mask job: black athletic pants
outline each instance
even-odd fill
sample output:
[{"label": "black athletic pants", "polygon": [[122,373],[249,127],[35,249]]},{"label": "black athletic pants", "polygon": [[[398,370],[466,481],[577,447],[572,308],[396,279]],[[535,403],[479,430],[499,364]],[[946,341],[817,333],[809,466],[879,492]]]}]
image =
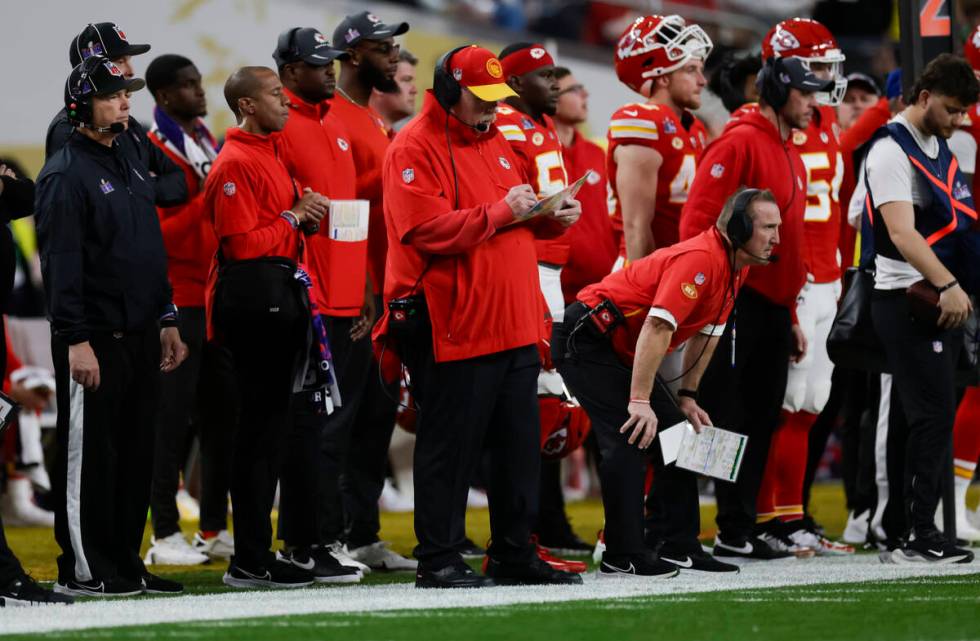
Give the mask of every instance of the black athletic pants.
[{"label": "black athletic pants", "polygon": [[154,436],[160,384],[160,330],[155,324],[140,332],[93,333],[89,340],[99,364],[100,384],[97,390],[87,390],[70,378],[67,343],[56,336],[51,340],[57,387],[58,416],[57,421],[58,456],[52,477],[56,521],[55,537],[62,551],[57,561],[59,582],[105,580],[119,576],[138,581],[145,571],[140,554],[151,488]]},{"label": "black athletic pants", "polygon": [[231,322],[224,330],[224,340],[234,359],[234,366],[240,397],[240,413],[235,438],[231,482],[235,547],[234,563],[251,571],[260,570],[275,560],[271,550],[272,538],[271,511],[286,444],[292,427],[293,379],[301,353],[305,347],[309,318],[281,319],[271,315],[262,323]]},{"label": "black athletic pants", "polygon": [[539,410],[535,388],[541,361],[534,344],[459,361],[435,362],[431,340],[431,328],[427,325],[410,334],[394,331],[399,353],[410,371],[413,397],[418,409],[414,470],[416,500],[415,531],[419,543],[414,552],[422,568],[436,570],[463,561],[457,550],[464,541],[467,497],[473,473],[486,449],[492,462],[489,484],[491,543],[487,554],[504,563],[528,563],[536,556],[530,540],[538,509],[540,462]]},{"label": "black athletic pants", "polygon": [[[554,362],[569,388],[590,417],[599,448],[599,471],[605,515],[605,544],[610,555],[637,555],[663,541],[692,551],[701,549],[697,538],[700,528],[697,476],[673,465],[664,466],[659,438],[645,451],[627,443],[628,435],[618,432],[628,418],[627,410],[632,372],[622,364],[608,340],[594,335],[587,325],[578,330],[569,345],[569,334],[588,309],[578,301],[567,308],[561,331],[556,331],[552,349]],[[650,398],[651,406],[658,418],[658,429],[665,429],[686,419],[666,388],[658,379]],[[647,507],[650,513],[644,535],[644,486],[648,462],[654,464],[654,481]]]},{"label": "black athletic pants", "polygon": [[[884,526],[890,540],[904,535],[909,529],[920,539],[937,532],[934,519],[938,502],[941,498],[943,474],[947,467],[956,407],[955,384],[955,365],[962,340],[957,332],[943,331],[916,321],[911,316],[905,290],[882,291],[874,290],[871,311],[875,329],[886,353],[891,371],[891,399],[901,399],[901,407],[892,407],[888,425],[889,507],[894,503],[902,510],[905,522],[900,526],[898,519],[885,521]],[[904,444],[904,453],[899,475],[893,448]]]},{"label": "black athletic pants", "polygon": [[[749,436],[738,478],[735,482],[716,481],[719,533],[726,542],[735,542],[752,536],[756,520],[756,501],[765,469],[772,435],[778,424],[786,387],[789,357],[793,348],[790,313],[786,307],[774,304],[752,290],[743,288],[736,299],[735,308],[699,386],[700,403],[716,425]],[[732,360],[733,328],[735,335],[734,348],[735,352],[734,365]]]},{"label": "black athletic pants", "polygon": [[[350,442],[341,483],[344,509],[346,516],[345,530],[347,543],[351,549],[379,541],[380,522],[378,502],[382,492],[388,468],[387,454],[395,422],[400,395],[399,382],[386,384],[379,378],[379,364],[374,358],[370,346],[370,339],[363,339],[359,348],[368,351],[368,370],[353,426],[350,432]],[[378,311],[384,308],[382,300],[378,296],[376,303]]]},{"label": "black athletic pants", "polygon": [[182,340],[187,344],[189,351],[187,358],[175,371],[162,375],[160,410],[157,417],[151,500],[151,511],[154,534],[158,540],[180,531],[178,510],[175,497],[179,486],[180,476],[186,464],[186,453],[194,434],[192,423],[199,428],[202,472],[200,503],[201,509],[200,530],[219,530],[227,528],[227,499],[229,484],[232,436],[235,424],[234,374],[229,356],[225,350],[207,341],[204,307],[185,307],[180,310],[179,328]]},{"label": "black athletic pants", "polygon": [[297,395],[293,416],[294,428],[287,451],[281,484],[279,530],[279,537],[292,547],[331,543],[344,537],[344,510],[341,489],[341,479],[351,440],[351,431],[361,399],[371,360],[370,338],[352,342],[350,334],[355,318],[323,316],[333,359],[334,371],[339,385],[342,404],[329,415],[313,413],[306,395]]}]

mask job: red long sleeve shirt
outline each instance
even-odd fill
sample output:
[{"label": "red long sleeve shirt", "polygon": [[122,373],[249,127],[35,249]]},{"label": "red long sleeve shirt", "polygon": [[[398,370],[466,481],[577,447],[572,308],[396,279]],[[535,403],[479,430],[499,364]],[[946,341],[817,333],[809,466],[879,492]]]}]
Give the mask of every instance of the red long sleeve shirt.
[{"label": "red long sleeve shirt", "polygon": [[[384,204],[389,246],[384,299],[388,300],[424,293],[432,325],[434,354],[437,362],[464,359],[537,343],[543,337],[545,309],[537,274],[534,239],[558,236],[563,230],[549,219],[513,225],[509,206],[503,200],[511,188],[528,181],[505,139],[494,129],[483,136],[454,120],[448,120],[452,159],[447,148],[447,113],[427,91],[422,112],[397,135],[386,156],[384,168]],[[389,315],[386,310],[374,333],[377,340],[386,335]]]},{"label": "red long sleeve shirt", "polygon": [[[303,188],[307,187],[331,199],[344,200],[356,198],[356,173],[349,135],[341,122],[327,117],[331,103],[326,101],[318,105],[307,103],[284,87],[284,92],[290,100],[290,116],[276,143],[280,158],[292,177],[296,179]],[[313,272],[321,301],[327,301],[326,290],[329,279],[331,244],[329,237],[329,218],[321,221],[319,233],[306,238],[306,261]],[[362,299],[355,306],[348,308],[322,307],[321,312],[329,316],[354,317],[361,315]],[[361,264],[346,264],[344,277],[356,280],[363,291],[366,265],[362,260]]]}]

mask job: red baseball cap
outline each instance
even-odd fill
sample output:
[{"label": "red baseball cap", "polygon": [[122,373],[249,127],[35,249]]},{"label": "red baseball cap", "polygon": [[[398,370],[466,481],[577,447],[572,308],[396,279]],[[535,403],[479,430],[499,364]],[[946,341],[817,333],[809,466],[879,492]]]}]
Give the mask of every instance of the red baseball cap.
[{"label": "red baseball cap", "polygon": [[495,102],[505,98],[517,95],[505,81],[502,64],[493,53],[486,49],[475,45],[471,45],[453,54],[447,63],[448,71],[461,86],[468,89],[481,100],[489,102]]}]

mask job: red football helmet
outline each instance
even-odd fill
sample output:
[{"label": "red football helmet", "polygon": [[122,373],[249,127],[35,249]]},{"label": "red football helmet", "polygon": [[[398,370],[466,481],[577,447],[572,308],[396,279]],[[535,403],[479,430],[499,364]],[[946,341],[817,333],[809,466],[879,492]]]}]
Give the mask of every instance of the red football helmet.
[{"label": "red football helmet", "polygon": [[560,397],[554,396],[538,396],[539,401],[541,425],[541,449],[543,458],[551,460],[557,460],[565,457],[582,445],[591,428],[591,423],[583,408],[574,402],[568,401],[562,401]]},{"label": "red football helmet", "polygon": [[692,58],[706,59],[714,46],[711,39],[700,26],[694,24],[688,25],[680,15],[651,15],[638,18],[630,24],[618,40],[615,53],[615,69],[619,80],[635,91],[642,94],[642,87],[650,79],[673,72]]},{"label": "red football helmet", "polygon": [[831,32],[823,25],[815,20],[802,18],[793,18],[778,23],[767,33],[762,43],[762,57],[764,61],[773,58],[797,57],[803,60],[808,69],[811,62],[825,63],[830,65],[831,77],[836,84],[830,93],[817,92],[817,100],[823,105],[839,105],[846,91],[847,83],[842,67],[845,57]]},{"label": "red football helmet", "polygon": [[975,72],[980,72],[980,26],[978,26],[971,34],[965,43],[963,54]]}]

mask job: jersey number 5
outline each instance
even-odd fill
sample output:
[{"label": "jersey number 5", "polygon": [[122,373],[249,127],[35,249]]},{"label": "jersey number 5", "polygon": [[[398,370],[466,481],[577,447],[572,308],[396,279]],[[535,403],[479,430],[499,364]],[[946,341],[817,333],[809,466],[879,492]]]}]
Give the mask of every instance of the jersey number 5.
[{"label": "jersey number 5", "polygon": [[823,222],[831,219],[832,209],[832,202],[838,202],[839,196],[839,191],[843,177],[843,162],[841,154],[837,153],[834,173],[830,181],[820,178],[815,178],[816,173],[823,171],[826,178],[826,171],[831,168],[830,159],[826,151],[800,154],[807,171],[807,201],[804,220],[811,222]]},{"label": "jersey number 5", "polygon": [[537,170],[537,194],[540,199],[558,192],[566,187],[568,179],[561,154],[554,150],[538,154],[535,159]]}]

